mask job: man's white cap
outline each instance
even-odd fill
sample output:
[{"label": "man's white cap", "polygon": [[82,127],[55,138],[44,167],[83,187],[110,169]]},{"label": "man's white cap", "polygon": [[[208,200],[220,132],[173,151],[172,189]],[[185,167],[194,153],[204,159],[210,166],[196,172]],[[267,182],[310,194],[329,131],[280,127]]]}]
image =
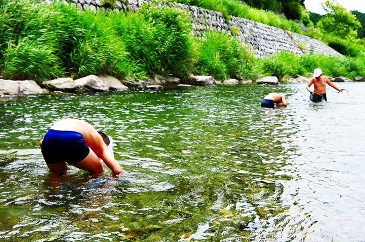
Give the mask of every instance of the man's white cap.
[{"label": "man's white cap", "polygon": [[316,68],[314,71],[313,77],[314,76],[316,78],[320,76],[322,74],[322,70],[320,68]]}]

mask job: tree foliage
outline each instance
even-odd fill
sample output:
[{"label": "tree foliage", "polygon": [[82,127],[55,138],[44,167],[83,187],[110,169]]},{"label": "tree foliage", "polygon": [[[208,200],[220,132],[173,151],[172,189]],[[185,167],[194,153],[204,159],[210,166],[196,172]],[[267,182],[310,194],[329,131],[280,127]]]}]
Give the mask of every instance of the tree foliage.
[{"label": "tree foliage", "polygon": [[357,11],[352,11],[352,12],[357,18],[360,22],[362,27],[358,30],[358,37],[360,38],[364,38],[365,36],[365,14],[361,12]]},{"label": "tree foliage", "polygon": [[328,13],[321,18],[317,24],[317,27],[328,33],[330,33],[337,37],[342,38],[349,39],[353,39],[357,37],[357,31],[361,26],[360,22],[357,20],[356,16],[349,12],[345,8],[338,4],[337,0],[328,0],[322,4],[323,9]]},{"label": "tree foliage", "polygon": [[323,16],[323,15],[316,13],[311,12],[310,15],[310,20],[316,25]]},{"label": "tree foliage", "polygon": [[277,13],[283,13],[288,19],[293,20],[302,20],[303,10],[304,4],[304,0],[244,0],[244,2],[253,7],[266,10],[273,11]]}]

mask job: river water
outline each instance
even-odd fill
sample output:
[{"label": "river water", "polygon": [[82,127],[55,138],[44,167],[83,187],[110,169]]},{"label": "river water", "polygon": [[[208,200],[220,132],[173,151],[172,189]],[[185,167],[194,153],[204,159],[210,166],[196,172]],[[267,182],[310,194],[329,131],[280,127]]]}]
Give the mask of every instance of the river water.
[{"label": "river water", "polygon": [[[134,92],[105,94],[49,95],[0,101],[0,241],[255,241],[365,241],[365,187],[365,173],[363,136],[365,129],[363,108],[365,104],[364,83],[338,83],[339,87],[348,89],[349,95],[328,89],[328,103],[313,104],[309,100],[305,85],[265,86],[246,85],[233,87],[192,88],[154,92]],[[108,169],[101,175],[95,176],[71,167],[66,176],[56,177],[48,171],[37,144],[53,122],[66,117],[82,118],[114,138],[114,155],[126,172],[118,178],[112,177]],[[286,93],[289,104],[288,108],[264,109],[260,107],[261,98],[271,91]]]}]

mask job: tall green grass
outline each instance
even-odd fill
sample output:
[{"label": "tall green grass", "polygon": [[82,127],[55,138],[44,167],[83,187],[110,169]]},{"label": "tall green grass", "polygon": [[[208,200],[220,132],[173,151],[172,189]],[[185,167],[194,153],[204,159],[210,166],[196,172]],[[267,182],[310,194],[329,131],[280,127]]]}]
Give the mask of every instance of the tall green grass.
[{"label": "tall green grass", "polygon": [[278,77],[279,81],[283,81],[285,76],[292,76],[301,75],[306,71],[300,63],[301,57],[292,53],[288,52],[281,52],[281,53],[273,55],[269,57],[264,58],[260,63],[262,65],[262,69],[264,74]]},{"label": "tall green grass", "polygon": [[[138,12],[120,13],[110,12],[106,13],[82,11],[73,6],[61,3],[43,4],[30,0],[0,1],[0,78],[17,79],[33,79],[39,82],[62,76],[81,77],[91,74],[108,74],[122,79],[126,77],[139,78],[151,77],[157,74],[186,78],[189,74],[202,75],[210,75],[219,80],[231,78],[254,80],[263,75],[274,75],[284,81],[286,77],[311,73],[316,67],[321,67],[327,75],[352,77],[359,76],[365,77],[364,51],[361,51],[347,57],[331,57],[311,54],[299,56],[285,52],[262,59],[254,58],[252,52],[238,40],[224,33],[206,32],[203,38],[191,36],[192,27],[190,17],[179,10],[167,7],[157,8],[151,5],[145,5]],[[237,11],[235,1],[227,11]],[[345,51],[349,52],[355,47],[349,45]],[[224,7],[228,0],[224,0],[220,6]],[[361,44],[355,41],[354,46]]]},{"label": "tall green grass", "polygon": [[112,23],[108,15],[104,13],[100,13],[96,15],[94,13],[86,11],[81,14],[81,20],[84,26],[83,30],[84,34],[82,38],[78,38],[73,48],[70,52],[70,65],[68,69],[72,76],[81,77],[92,74],[109,74],[119,78],[123,78],[127,76],[131,75],[130,69],[131,65],[128,61],[128,54],[122,40],[113,28]]},{"label": "tall green grass", "polygon": [[199,54],[195,69],[196,72],[201,74],[210,75],[219,80],[223,80],[229,78],[236,78],[240,79],[247,78],[251,78],[255,76],[254,64],[255,62],[253,55],[247,47],[241,44],[238,39],[232,39],[229,35],[218,32],[210,31],[205,33],[204,38],[196,40],[199,47],[198,52]]},{"label": "tall green grass", "polygon": [[91,74],[110,74],[120,78],[128,76],[142,78],[156,74],[174,75],[179,77],[186,76],[191,68],[193,44],[191,33],[191,24],[188,16],[175,9],[167,8],[158,9],[151,6],[146,6],[136,13],[109,13],[81,11],[75,7],[63,3],[40,4],[35,1],[23,0],[17,1],[1,2],[0,9],[1,18],[0,41],[0,74],[5,78],[34,78],[40,81],[62,76],[82,77]]},{"label": "tall green grass", "polygon": [[144,73],[149,76],[153,75],[157,73],[167,75],[173,75],[179,77],[186,77],[192,66],[194,49],[193,46],[193,38],[191,34],[192,29],[191,22],[187,14],[176,9],[167,7],[157,8],[146,4],[136,13],[129,13],[125,15],[114,15],[115,27],[119,35],[126,46],[130,58],[134,61],[137,73]]},{"label": "tall green grass", "polygon": [[288,52],[283,52],[263,59],[260,63],[264,75],[271,75],[276,76],[283,82],[289,77],[301,75],[309,75],[316,68],[322,68],[324,75],[335,77],[340,76],[344,76],[352,79],[357,76],[365,77],[365,64],[364,60],[365,54],[360,54],[355,57],[347,57],[329,56],[313,54],[307,54],[299,56]]},{"label": "tall green grass", "polygon": [[[2,57],[2,76],[5,78],[32,78],[40,81],[67,75],[80,76],[90,74],[97,74],[101,72],[105,69],[112,69],[119,74],[125,73],[127,68],[122,69],[117,65],[113,64],[108,60],[120,59],[123,54],[123,45],[119,45],[116,49],[112,39],[107,30],[96,24],[97,19],[93,13],[91,17],[89,12],[82,12],[76,8],[65,4],[54,3],[49,5],[40,4],[36,1],[23,0],[25,1],[9,1],[1,5],[0,11],[0,15],[5,16],[1,19],[3,28],[0,33],[0,52]],[[95,51],[91,50],[95,47]]]},{"label": "tall green grass", "polygon": [[61,61],[55,53],[58,51],[57,35],[45,27],[45,23],[52,18],[50,11],[45,11],[41,8],[37,8],[35,4],[31,1],[26,1],[25,4],[20,4],[15,1],[3,2],[0,4],[0,25],[2,26],[0,29],[0,68],[3,77],[27,79],[33,78],[41,79],[59,75],[63,73]]}]

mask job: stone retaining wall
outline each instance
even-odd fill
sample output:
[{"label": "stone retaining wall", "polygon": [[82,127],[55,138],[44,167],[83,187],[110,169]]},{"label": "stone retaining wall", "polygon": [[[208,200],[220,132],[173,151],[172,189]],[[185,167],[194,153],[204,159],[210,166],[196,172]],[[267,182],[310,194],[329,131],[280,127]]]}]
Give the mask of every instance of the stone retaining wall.
[{"label": "stone retaining wall", "polygon": [[[222,13],[204,9],[193,6],[177,3],[164,3],[169,6],[178,8],[190,14],[192,19],[193,33],[195,35],[202,36],[206,30],[214,30],[226,33],[232,36],[235,36],[251,48],[256,57],[260,58],[284,51],[289,51],[298,54],[308,53],[310,52],[318,54],[331,55],[342,55],[322,42],[300,34],[294,33],[246,19],[231,16],[228,23]],[[151,0],[134,0],[116,1],[116,5],[113,9],[109,6],[102,6],[102,0],[67,0],[78,7],[85,10],[91,10],[95,12],[99,10],[104,11],[110,10],[115,11],[137,11],[143,3],[153,1]]]}]

